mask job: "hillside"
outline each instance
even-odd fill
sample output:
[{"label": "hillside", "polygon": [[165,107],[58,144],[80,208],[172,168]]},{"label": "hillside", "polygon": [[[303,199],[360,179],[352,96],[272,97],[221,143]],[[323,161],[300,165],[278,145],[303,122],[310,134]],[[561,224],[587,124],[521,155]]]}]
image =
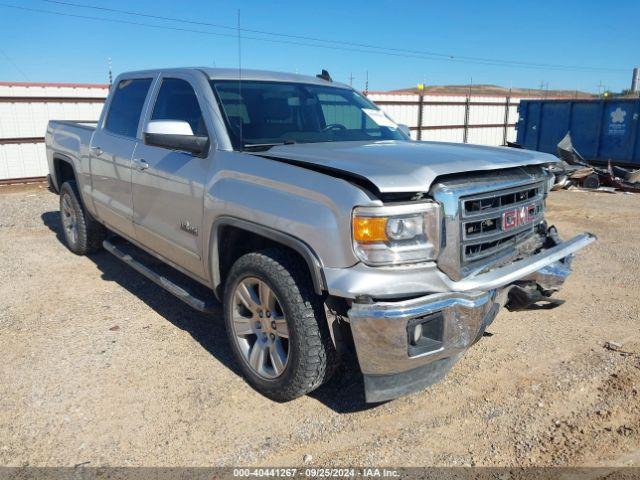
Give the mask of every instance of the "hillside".
[{"label": "hillside", "polygon": [[[445,85],[441,86],[437,85],[426,86],[425,92],[428,94],[453,95],[465,95],[469,93],[473,95],[494,95],[505,96],[509,95],[509,88],[493,85]],[[596,98],[597,96],[586,92],[570,90],[548,90],[517,88],[511,88],[511,96],[517,97],[554,98]],[[393,90],[386,93],[397,93],[414,94],[418,93],[417,87],[403,89]]]}]

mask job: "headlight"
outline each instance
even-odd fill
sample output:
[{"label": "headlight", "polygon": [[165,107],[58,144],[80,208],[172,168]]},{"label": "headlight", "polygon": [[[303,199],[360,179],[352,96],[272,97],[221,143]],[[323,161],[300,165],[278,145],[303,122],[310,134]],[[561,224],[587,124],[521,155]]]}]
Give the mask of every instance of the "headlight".
[{"label": "headlight", "polygon": [[424,202],[412,204],[377,207],[358,207],[353,210],[352,232],[354,251],[360,260],[369,265],[390,265],[431,260],[436,258],[439,246],[440,208],[436,202]]}]

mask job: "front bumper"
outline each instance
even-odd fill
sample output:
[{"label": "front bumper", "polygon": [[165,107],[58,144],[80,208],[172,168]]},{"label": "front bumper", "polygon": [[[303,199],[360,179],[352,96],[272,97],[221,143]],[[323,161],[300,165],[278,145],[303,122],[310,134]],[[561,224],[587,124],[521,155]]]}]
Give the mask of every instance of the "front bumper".
[{"label": "front bumper", "polygon": [[[573,253],[594,241],[595,235],[583,234],[532,256],[505,266],[455,282],[442,277],[443,284],[451,291],[432,294],[408,300],[365,303],[353,302],[348,314],[359,363],[365,379],[365,394],[368,402],[385,401],[420,389],[439,381],[471,345],[480,338],[507,300],[510,289],[517,285],[536,284],[545,291],[556,291],[571,271],[570,263]],[[417,342],[412,333],[416,323],[421,323],[426,333]]]}]

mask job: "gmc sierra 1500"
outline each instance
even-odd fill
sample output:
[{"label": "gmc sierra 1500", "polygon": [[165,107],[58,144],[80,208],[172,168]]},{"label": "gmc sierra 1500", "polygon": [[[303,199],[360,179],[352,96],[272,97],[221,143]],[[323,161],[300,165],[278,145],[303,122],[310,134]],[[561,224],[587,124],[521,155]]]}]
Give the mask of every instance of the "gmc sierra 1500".
[{"label": "gmc sierra 1500", "polygon": [[[544,219],[545,200],[554,177],[545,168],[559,160],[553,156],[533,151],[410,140],[407,127],[396,124],[365,97],[325,74],[315,77],[256,71],[186,68],[123,73],[115,80],[96,128],[51,120],[46,136],[51,189],[60,194],[61,221],[69,249],[76,254],[87,254],[103,247],[198,310],[208,311],[213,295],[222,302],[227,333],[235,356],[248,382],[261,393],[283,402],[317,389],[330,375],[343,349],[354,348],[364,379],[367,402],[383,401],[424,387],[441,379],[466,349],[479,339],[503,305],[515,309],[550,299],[570,272],[572,254],[595,239],[588,232],[563,242]],[[186,279],[207,293],[196,295]],[[160,270],[144,260],[152,257]]]}]

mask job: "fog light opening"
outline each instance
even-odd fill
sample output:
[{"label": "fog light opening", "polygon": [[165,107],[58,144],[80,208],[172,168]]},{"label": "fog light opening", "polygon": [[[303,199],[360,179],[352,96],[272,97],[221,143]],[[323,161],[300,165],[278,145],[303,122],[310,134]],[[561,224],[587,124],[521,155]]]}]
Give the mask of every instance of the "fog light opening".
[{"label": "fog light opening", "polygon": [[441,311],[426,316],[413,319],[408,322],[407,329],[408,355],[414,356],[438,350],[442,348],[444,321],[444,317]]},{"label": "fog light opening", "polygon": [[421,323],[417,323],[413,328],[413,330],[411,342],[412,345],[416,346],[418,345],[423,334],[423,328]]}]

